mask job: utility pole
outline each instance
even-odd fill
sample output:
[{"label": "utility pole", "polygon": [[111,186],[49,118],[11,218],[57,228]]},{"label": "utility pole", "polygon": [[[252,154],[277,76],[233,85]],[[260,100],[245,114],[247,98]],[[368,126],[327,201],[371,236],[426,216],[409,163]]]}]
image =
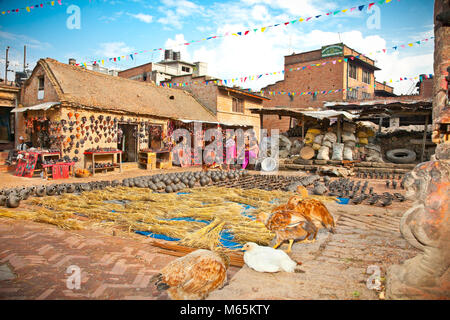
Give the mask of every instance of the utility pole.
[{"label": "utility pole", "polygon": [[26,62],[26,45],[24,45],[24,61],[23,68],[23,72],[26,72],[27,65]]},{"label": "utility pole", "polygon": [[8,46],[7,45],[6,51],[5,68],[5,80],[4,80],[6,85],[8,84],[7,75],[9,63],[8,56],[9,51],[10,47]]}]

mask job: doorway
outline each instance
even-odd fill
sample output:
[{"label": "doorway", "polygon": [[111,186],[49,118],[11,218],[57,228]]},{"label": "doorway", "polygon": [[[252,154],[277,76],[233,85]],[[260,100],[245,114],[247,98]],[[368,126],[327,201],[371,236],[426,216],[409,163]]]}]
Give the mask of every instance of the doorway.
[{"label": "doorway", "polygon": [[123,124],[119,123],[118,148],[119,150],[123,151],[122,156],[122,162],[137,162],[137,146],[138,148],[137,137],[138,128],[137,124]]}]

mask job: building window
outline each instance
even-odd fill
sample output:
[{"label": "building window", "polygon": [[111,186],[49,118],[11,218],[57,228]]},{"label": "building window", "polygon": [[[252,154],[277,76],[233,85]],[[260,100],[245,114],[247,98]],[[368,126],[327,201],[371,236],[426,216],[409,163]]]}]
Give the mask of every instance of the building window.
[{"label": "building window", "polygon": [[362,99],[371,99],[371,94],[367,92],[362,92]]},{"label": "building window", "polygon": [[44,90],[44,77],[42,76],[38,78],[38,90]]},{"label": "building window", "polygon": [[358,99],[358,90],[356,89],[351,89],[350,91],[350,88],[347,92],[347,99],[351,100],[355,100]]},{"label": "building window", "polygon": [[182,71],[185,72],[190,72],[190,68],[188,67],[182,66]]},{"label": "building window", "polygon": [[371,82],[371,73],[369,71],[363,70],[362,75],[362,81],[367,84],[370,84]]},{"label": "building window", "polygon": [[244,113],[243,102],[243,100],[235,97],[233,97],[232,100],[232,111],[235,112],[240,113]]},{"label": "building window", "polygon": [[38,77],[38,99],[43,99],[44,97],[44,76],[40,76],[42,77]]},{"label": "building window", "polygon": [[144,82],[147,81],[147,73],[143,73],[143,80]]},{"label": "building window", "polygon": [[352,79],[357,79],[357,69],[356,65],[350,64],[349,65],[349,77],[354,78]]}]

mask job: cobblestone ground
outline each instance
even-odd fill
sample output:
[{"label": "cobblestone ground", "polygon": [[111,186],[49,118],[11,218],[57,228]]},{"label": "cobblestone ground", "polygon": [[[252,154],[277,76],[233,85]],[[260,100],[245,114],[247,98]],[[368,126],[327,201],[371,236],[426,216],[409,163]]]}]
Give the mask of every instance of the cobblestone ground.
[{"label": "cobblestone ground", "polygon": [[[11,220],[0,218],[0,299],[148,299],[155,300],[168,298],[165,294],[160,294],[150,282],[150,278],[175,257],[157,253],[157,249],[148,244],[149,239],[143,237],[139,240],[108,235],[88,230],[70,231],[62,230],[49,225],[31,222]],[[80,290],[68,289],[67,280],[73,273],[67,273],[67,268],[73,265],[79,266],[81,273]],[[238,270],[232,267],[229,271],[229,278]]]},{"label": "cobblestone ground", "polygon": [[[318,235],[317,242],[310,244],[295,243],[292,249],[291,257],[296,261],[302,262],[301,268],[305,273],[286,273],[282,272],[274,274],[258,273],[245,266],[238,272],[224,289],[211,294],[208,299],[287,299],[291,300],[310,299],[333,299],[346,300],[355,299],[374,300],[379,299],[379,295],[383,290],[383,279],[388,266],[399,263],[416,255],[418,251],[407,243],[402,237],[399,231],[399,223],[401,215],[404,209],[387,209],[362,205],[343,205],[327,203],[327,207],[333,214],[336,221],[336,233],[332,234],[322,229]],[[372,272],[379,270],[380,290],[369,289],[366,282],[377,275]]]},{"label": "cobblestone ground", "polygon": [[[175,257],[158,253],[158,249],[149,244],[150,239],[136,235],[132,236],[112,235],[104,231],[85,230],[69,231],[45,224],[0,218],[0,299],[143,299],[160,300],[167,299],[167,295],[161,295],[150,283],[150,278]],[[381,278],[389,265],[401,262],[416,255],[417,251],[406,243],[399,231],[400,217],[410,204],[396,202],[388,208],[364,205],[342,205],[326,203],[337,222],[336,234],[321,231],[315,244],[295,244],[291,255],[294,260],[302,262],[303,273],[290,274],[286,273],[268,274],[258,273],[246,267],[229,269],[228,277],[230,281],[224,288],[211,294],[209,299],[231,300],[236,299],[378,299],[378,292],[368,289],[366,283],[370,276],[367,272],[368,266],[374,265],[380,268]],[[81,269],[80,290],[68,289],[67,280],[71,275],[66,270],[74,265]],[[24,184],[39,184],[35,179],[21,181],[26,178],[8,177],[12,180],[0,182],[1,187]],[[112,179],[143,175],[142,171],[130,171],[116,176],[100,175],[95,180]],[[376,192],[393,191],[385,189],[383,180],[373,181],[368,182]]]}]

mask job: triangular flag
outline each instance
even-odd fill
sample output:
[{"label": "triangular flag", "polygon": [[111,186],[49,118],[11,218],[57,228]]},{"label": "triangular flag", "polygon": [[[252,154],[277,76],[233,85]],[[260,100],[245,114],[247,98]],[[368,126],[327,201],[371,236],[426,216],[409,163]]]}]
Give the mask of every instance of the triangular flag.
[{"label": "triangular flag", "polygon": [[392,48],[395,50],[397,50],[398,47],[396,46]]},{"label": "triangular flag", "polygon": [[322,16],[321,15],[318,15],[314,18],[318,18]]},{"label": "triangular flag", "polygon": [[261,32],[264,32],[266,29],[266,27],[262,27],[261,30]]},{"label": "triangular flag", "polygon": [[354,7],[350,9],[351,12],[355,10],[357,8],[355,7]]},{"label": "triangular flag", "polygon": [[364,9],[365,5],[362,5],[358,7],[359,11],[362,11]]},{"label": "triangular flag", "polygon": [[374,4],[375,6],[375,3],[370,3],[368,7],[368,9],[369,11]]},{"label": "triangular flag", "polygon": [[313,18],[311,17],[310,17],[305,20],[308,21]]},{"label": "triangular flag", "polygon": [[27,6],[26,9],[27,12],[30,12],[30,7]]},{"label": "triangular flag", "polygon": [[250,31],[248,29],[247,32],[246,30],[244,35],[247,35]]},{"label": "triangular flag", "polygon": [[349,10],[347,9],[343,9],[342,12],[344,13]]}]

